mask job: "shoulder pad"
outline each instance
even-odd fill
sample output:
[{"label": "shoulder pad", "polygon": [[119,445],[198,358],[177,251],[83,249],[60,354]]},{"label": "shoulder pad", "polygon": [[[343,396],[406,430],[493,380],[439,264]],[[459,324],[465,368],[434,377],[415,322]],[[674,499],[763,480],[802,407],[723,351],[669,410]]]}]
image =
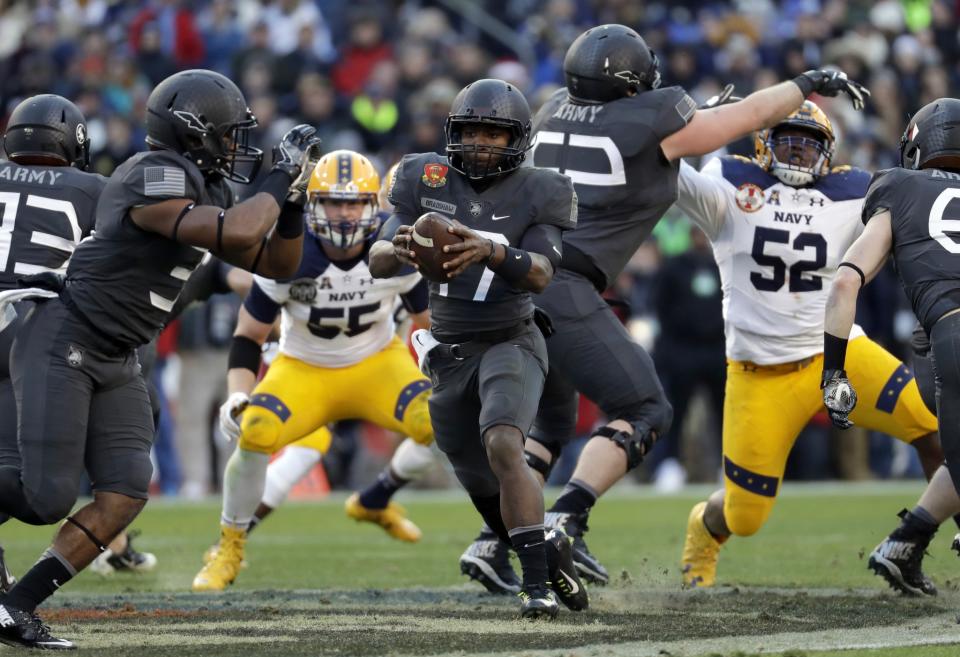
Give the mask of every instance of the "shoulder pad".
[{"label": "shoulder pad", "polygon": [[766,189],[777,183],[778,179],[771,175],[751,159],[736,155],[720,157],[722,176],[734,186],[739,187],[745,184],[750,183],[758,186],[762,189]]},{"label": "shoulder pad", "polygon": [[870,174],[861,169],[845,165],[833,168],[829,174],[820,178],[813,187],[825,195],[830,200],[836,202],[863,198],[867,192],[871,178]]}]

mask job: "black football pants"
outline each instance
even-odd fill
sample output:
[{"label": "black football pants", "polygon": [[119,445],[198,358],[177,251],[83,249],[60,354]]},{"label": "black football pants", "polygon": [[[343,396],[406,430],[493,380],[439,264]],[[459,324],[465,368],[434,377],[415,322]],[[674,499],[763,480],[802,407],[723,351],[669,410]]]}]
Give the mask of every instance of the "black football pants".
[{"label": "black football pants", "polygon": [[936,403],[941,445],[945,456],[947,466],[956,489],[960,494],[960,313],[942,318],[935,324],[930,332],[933,369],[936,383]]}]

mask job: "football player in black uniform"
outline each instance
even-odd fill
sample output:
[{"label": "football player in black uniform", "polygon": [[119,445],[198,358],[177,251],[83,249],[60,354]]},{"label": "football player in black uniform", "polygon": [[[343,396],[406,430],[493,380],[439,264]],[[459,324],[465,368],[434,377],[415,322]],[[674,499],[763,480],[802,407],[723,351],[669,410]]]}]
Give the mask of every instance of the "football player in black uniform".
[{"label": "football player in black uniform", "polygon": [[[318,142],[314,128],[299,125],[286,134],[275,149],[273,169],[255,196],[234,206],[225,179],[249,183],[242,166],[258,166],[262,152],[248,146],[247,134],[257,124],[237,86],[215,72],[195,70],[177,73],[158,85],[147,100],[147,142],[152,150],[133,156],[113,173],[98,199],[96,233],[79,245],[71,258],[63,287],[49,284],[35,293],[46,297],[22,320],[12,349],[10,367],[19,416],[20,469],[0,469],[0,511],[32,524],[50,524],[67,517],[52,545],[0,601],[0,642],[28,647],[71,648],[71,642],[52,637],[35,615],[35,607],[88,565],[145,505],[152,467],[148,456],[154,432],[150,403],[136,356],[136,348],[150,341],[164,324],[184,284],[209,250],[234,265],[269,276],[288,276],[298,268],[302,245],[302,210],[288,200]],[[78,494],[79,480],[84,468],[90,476],[95,501],[68,517]]]},{"label": "football player in black uniform", "polygon": [[530,111],[526,100],[516,88],[500,80],[486,79],[467,85],[454,100],[446,123],[447,155],[426,154],[408,155],[401,161],[389,198],[395,209],[370,253],[370,273],[379,277],[394,275],[403,264],[416,264],[410,245],[412,224],[424,211],[435,211],[457,220],[451,230],[465,241],[444,248],[458,255],[446,265],[447,281],[430,284],[431,332],[414,335],[420,346],[422,366],[429,371],[433,385],[430,410],[437,445],[448,456],[461,483],[490,527],[516,550],[523,570],[522,615],[526,617],[556,616],[558,604],[546,588],[548,580],[568,608],[583,609],[589,601],[576,575],[567,538],[557,531],[544,535],[542,490],[523,459],[523,442],[535,415],[547,369],[544,336],[535,321],[531,292],[543,291],[560,261],[562,232],[576,223],[576,199],[570,179],[552,171],[520,166],[529,147]]},{"label": "football player in black uniform", "polygon": [[943,97],[925,106],[912,117],[900,141],[900,166],[875,173],[863,206],[864,231],[848,250],[832,284],[825,315],[824,356],[822,383],[824,403],[834,424],[840,428],[852,426],[848,416],[857,405],[857,396],[844,371],[847,342],[853,322],[860,288],[878,273],[891,253],[905,291],[928,339],[936,383],[936,404],[941,442],[947,463],[934,474],[914,510],[900,512],[901,524],[871,553],[867,564],[893,587],[907,594],[933,594],[937,590],[921,570],[922,555],[940,524],[960,511],[960,308],[960,245],[955,236],[960,230],[957,209],[960,196],[960,136],[955,127],[960,124],[960,100]]},{"label": "football player in black uniform", "polygon": [[[3,139],[9,161],[0,164],[0,201],[3,205],[0,226],[0,292],[17,288],[17,278],[46,271],[64,273],[68,258],[80,240],[89,234],[94,225],[96,202],[107,179],[99,175],[85,172],[90,155],[85,117],[73,103],[59,95],[45,94],[25,99],[12,111]],[[0,468],[19,472],[20,454],[17,444],[17,420],[16,403],[9,371],[9,355],[20,317],[0,332]],[[6,592],[12,585],[12,579],[3,562],[3,551],[0,547],[0,592]],[[26,314],[28,301],[19,310]]]},{"label": "football player in black uniform", "polygon": [[[583,540],[589,512],[598,497],[642,461],[656,439],[667,431],[673,416],[649,355],[631,338],[599,293],[609,287],[676,197],[680,157],[705,154],[758,129],[772,126],[798,108],[809,94],[834,95],[844,91],[861,108],[867,91],[838,71],[814,70],[730,104],[699,110],[681,87],[661,88],[657,58],[636,31],[621,25],[604,25],[586,31],[570,46],[564,61],[566,88],[558,90],[535,116],[533,165],[566,174],[575,185],[579,206],[577,229],[564,233],[562,261],[555,277],[536,302],[554,321],[555,333],[548,341],[550,369],[538,415],[526,446],[526,459],[544,480],[564,444],[571,438],[575,427],[578,390],[597,403],[609,420],[588,442],[569,483],[547,515],[547,525],[560,528],[574,538],[574,558],[582,576],[601,584],[608,580],[607,570],[589,552]],[[494,556],[487,563],[509,578],[493,545],[483,551]],[[464,555],[466,559],[492,536],[481,534]]]}]

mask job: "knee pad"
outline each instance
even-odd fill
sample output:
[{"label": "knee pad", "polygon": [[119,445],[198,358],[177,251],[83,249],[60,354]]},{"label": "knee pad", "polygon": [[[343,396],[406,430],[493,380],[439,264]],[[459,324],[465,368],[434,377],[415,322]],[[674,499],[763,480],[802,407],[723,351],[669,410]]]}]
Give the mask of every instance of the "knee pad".
[{"label": "knee pad", "polygon": [[272,412],[263,408],[249,405],[243,413],[239,446],[247,450],[270,454],[276,452],[279,448],[278,441],[282,426],[281,420]]},{"label": "knee pad", "polygon": [[652,449],[655,439],[653,432],[645,426],[639,426],[633,422],[634,430],[633,434],[622,431],[618,431],[609,426],[604,426],[595,431],[594,435],[608,438],[624,450],[627,457],[627,469],[632,470],[642,463],[646,454]]}]

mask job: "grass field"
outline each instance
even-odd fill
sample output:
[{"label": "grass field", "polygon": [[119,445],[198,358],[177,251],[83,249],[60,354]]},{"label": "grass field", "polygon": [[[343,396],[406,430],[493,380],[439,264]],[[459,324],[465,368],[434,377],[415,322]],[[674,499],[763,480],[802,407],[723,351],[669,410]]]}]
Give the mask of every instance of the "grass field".
[{"label": "grass field", "polygon": [[[681,592],[677,565],[688,508],[708,490],[661,498],[639,489],[614,490],[593,512],[588,544],[614,575],[611,586],[591,589],[591,609],[579,615],[564,609],[556,622],[533,624],[516,619],[517,600],[489,595],[460,576],[456,558],[478,529],[477,517],[460,493],[412,494],[401,497],[426,536],[417,546],[393,542],[377,528],[348,520],[342,513],[343,496],[316,504],[291,504],[277,512],[252,536],[248,551],[249,566],[225,595],[195,595],[188,590],[204,549],[217,537],[218,502],[189,503],[154,500],[134,525],[144,531],[138,545],[157,554],[160,564],[153,574],[104,578],[84,572],[44,607],[43,614],[57,634],[76,640],[86,653],[107,657],[123,655],[395,655],[706,656],[739,656],[779,653],[792,657],[865,656],[943,657],[960,655],[960,564],[948,549],[955,527],[945,527],[931,546],[925,567],[942,589],[938,598],[919,600],[892,595],[866,568],[866,554],[896,524],[895,512],[913,503],[922,486],[917,484],[786,486],[771,521],[756,537],[731,541],[721,553],[720,586],[714,591]],[[44,547],[52,531],[8,522],[0,534],[12,570],[22,574]]]}]

